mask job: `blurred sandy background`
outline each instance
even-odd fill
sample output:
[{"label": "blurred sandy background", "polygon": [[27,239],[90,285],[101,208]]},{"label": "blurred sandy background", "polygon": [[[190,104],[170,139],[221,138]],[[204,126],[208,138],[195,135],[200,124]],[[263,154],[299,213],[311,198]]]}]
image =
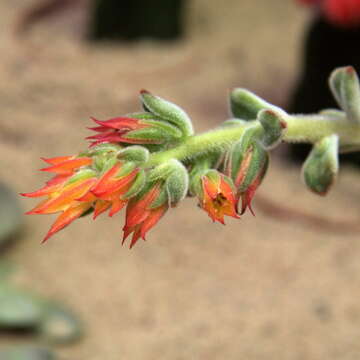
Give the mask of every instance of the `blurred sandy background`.
[{"label": "blurred sandy background", "polygon": [[[78,221],[43,245],[39,243],[53,220],[48,216],[27,217],[25,234],[20,242],[7,253],[7,258],[21,265],[16,278],[18,283],[63,301],[80,314],[86,325],[86,335],[80,344],[70,347],[57,348],[58,353],[68,360],[242,359],[360,359],[360,248],[358,231],[354,231],[342,236],[336,229],[329,231],[298,222],[277,220],[258,209],[256,218],[248,214],[239,221],[228,220],[225,227],[211,223],[206,214],[195,207],[195,199],[189,199],[168,214],[150,234],[146,243],[140,241],[132,251],[120,244],[123,215],[110,219],[104,216],[93,223],[89,217]],[[247,87],[277,104],[285,105],[296,74],[296,68],[303,28],[310,14],[298,8],[289,0],[229,0],[225,2],[202,0],[189,1],[187,39],[174,45],[144,41],[136,45],[104,45],[95,47],[82,42],[79,34],[84,18],[83,9],[37,25],[26,40],[15,41],[10,34],[17,14],[30,0],[2,0],[0,4],[0,165],[1,180],[8,182],[17,193],[40,188],[46,176],[35,171],[43,165],[39,158],[76,153],[87,145],[82,139],[88,135],[89,116],[107,118],[139,109],[137,94],[139,89],[145,88],[184,107],[192,117],[197,131],[205,130],[227,118],[227,91],[234,86]],[[323,199],[307,192],[301,182],[298,168],[273,159],[272,167],[258,195],[311,214],[319,214],[330,219],[356,219],[359,212],[359,177],[353,170],[343,168],[339,182],[327,198]],[[18,338],[1,335],[0,344],[17,344]],[[35,201],[23,199],[23,209],[30,209]]]}]

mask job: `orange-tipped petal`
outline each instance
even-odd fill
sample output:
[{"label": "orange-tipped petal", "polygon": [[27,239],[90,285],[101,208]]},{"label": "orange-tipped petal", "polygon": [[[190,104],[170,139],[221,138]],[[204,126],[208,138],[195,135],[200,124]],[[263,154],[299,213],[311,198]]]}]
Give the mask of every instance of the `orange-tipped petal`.
[{"label": "orange-tipped petal", "polygon": [[59,174],[68,175],[73,173],[75,169],[76,169],[82,166],[89,165],[92,163],[92,159],[88,157],[80,157],[82,158],[77,158],[69,160],[66,161],[46,168],[41,169],[41,171],[52,172]]},{"label": "orange-tipped petal", "polygon": [[244,158],[241,164],[241,166],[236,176],[234,183],[236,187],[238,189],[243,182],[251,162],[252,157],[253,149],[251,146],[246,152],[244,156]]},{"label": "orange-tipped petal", "polygon": [[70,175],[55,175],[54,177],[46,182],[46,185],[50,185],[63,184],[72,176]]},{"label": "orange-tipped petal", "polygon": [[117,163],[103,174],[96,184],[92,190],[93,194],[97,194],[103,192],[107,189],[108,183],[115,177],[119,170],[121,166],[121,163]]},{"label": "orange-tipped petal", "polygon": [[52,179],[48,181],[44,187],[40,189],[33,192],[27,193],[21,193],[20,195],[27,197],[39,197],[51,194],[52,193],[59,190],[63,185],[69,177],[70,176],[58,175]]},{"label": "orange-tipped petal", "polygon": [[112,131],[112,130],[104,126],[97,126],[93,127],[87,127],[87,129],[98,132],[107,132]]},{"label": "orange-tipped petal", "polygon": [[165,205],[151,211],[150,215],[145,219],[141,226],[141,236],[145,241],[145,236],[148,231],[154,226],[156,225],[156,224],[165,213],[167,211],[168,207],[169,206]]},{"label": "orange-tipped petal", "polygon": [[34,211],[34,213],[41,214],[48,214],[66,210],[67,207],[71,206],[71,203],[77,199],[85,195],[91,188],[97,180],[93,178],[91,178],[84,181],[76,182],[72,184],[65,186],[62,192],[57,196],[51,198],[47,201],[41,206]]},{"label": "orange-tipped petal", "polygon": [[111,128],[111,129],[120,130],[124,129],[129,130],[139,129],[145,127],[149,126],[148,125],[142,124],[139,119],[130,118],[124,117],[119,117],[103,121],[92,118],[94,122],[102,127]]},{"label": "orange-tipped petal", "polygon": [[160,192],[160,184],[156,184],[147,194],[144,195],[142,199],[138,200],[136,203],[132,203],[128,206],[128,210],[126,216],[126,227],[132,227],[140,223],[145,220],[148,215],[149,215],[150,211],[148,207],[156,198]]},{"label": "orange-tipped petal", "polygon": [[44,157],[40,158],[45,162],[52,165],[56,165],[64,162],[70,160],[74,159],[76,157],[73,155],[71,156],[62,156],[51,158],[42,158]]},{"label": "orange-tipped petal", "polygon": [[135,231],[136,227],[140,227],[138,226],[140,225],[136,225],[135,227],[130,227],[124,226],[123,229],[123,234],[122,245],[123,245],[126,239],[131,233]]},{"label": "orange-tipped petal", "polygon": [[236,198],[236,197],[234,193],[234,189],[230,186],[230,184],[223,179],[221,181],[220,189],[221,187],[221,192],[222,196],[226,198],[227,202],[227,206],[229,206],[233,208],[235,212]]},{"label": "orange-tipped petal", "polygon": [[130,250],[133,247],[141,236],[141,232],[140,227],[137,227],[134,232],[133,236],[130,243]]},{"label": "orange-tipped petal", "polygon": [[83,202],[93,202],[97,200],[97,197],[93,194],[91,192],[87,192],[87,193],[79,198],[75,199],[75,200]]},{"label": "orange-tipped petal", "polygon": [[44,242],[46,241],[57,232],[59,231],[68,225],[83,214],[84,213],[91,207],[91,204],[87,203],[82,203],[78,204],[73,207],[71,207],[62,213],[56,220],[45,237],[43,241]]},{"label": "orange-tipped petal", "polygon": [[29,198],[35,197],[39,197],[43,196],[48,195],[57,190],[60,189],[61,185],[45,185],[44,187],[36,191],[29,193],[21,193],[20,195],[24,196],[25,197],[31,197]]},{"label": "orange-tipped petal", "polygon": [[242,200],[242,204],[241,215],[244,214],[247,209],[248,208],[252,215],[255,216],[255,214],[252,208],[252,200],[255,194],[257,187],[258,187],[257,184],[253,184],[256,186],[250,186],[246,191],[246,192],[241,195]]},{"label": "orange-tipped petal", "polygon": [[94,220],[101,214],[106,211],[110,207],[112,203],[110,201],[102,200],[97,200],[95,204],[94,214],[93,217]]},{"label": "orange-tipped petal", "polygon": [[204,192],[207,192],[210,197],[214,199],[215,198],[219,192],[219,190],[220,182],[216,182],[211,180],[206,176],[203,176],[202,178],[203,188]]},{"label": "orange-tipped petal", "polygon": [[28,215],[40,214],[42,213],[38,211],[42,209],[42,208],[46,206],[46,204],[50,202],[51,199],[45,199],[37,205],[32,209],[31,210],[26,212],[25,214]]},{"label": "orange-tipped petal", "polygon": [[91,191],[98,197],[105,200],[109,200],[109,197],[112,197],[113,194],[116,193],[119,195],[123,195],[124,194],[128,191],[132,184],[139,170],[135,170],[126,176],[118,180],[115,180],[111,181],[99,190],[99,188]]},{"label": "orange-tipped petal", "polygon": [[86,137],[87,140],[96,140],[96,142],[121,142],[122,140],[122,136],[120,133],[110,132],[106,132]]},{"label": "orange-tipped petal", "polygon": [[109,211],[109,216],[111,217],[118,212],[125,206],[126,202],[127,201],[123,201],[118,198],[116,199],[114,199],[112,203],[110,213]]}]

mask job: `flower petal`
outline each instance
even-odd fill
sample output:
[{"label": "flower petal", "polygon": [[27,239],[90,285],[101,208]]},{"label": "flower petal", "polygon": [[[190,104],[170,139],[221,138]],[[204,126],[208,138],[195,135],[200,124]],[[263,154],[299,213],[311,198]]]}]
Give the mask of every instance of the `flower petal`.
[{"label": "flower petal", "polygon": [[82,157],[73,159],[60,163],[56,164],[52,166],[46,168],[40,169],[41,171],[52,172],[59,174],[65,175],[72,174],[74,170],[82,166],[89,165],[92,163],[92,159],[88,157]]},{"label": "flower petal", "polygon": [[56,220],[45,237],[43,241],[43,242],[47,241],[50,237],[68,225],[72,222],[79,217],[91,207],[91,204],[87,203],[79,203],[74,206],[69,208],[60,215]]}]

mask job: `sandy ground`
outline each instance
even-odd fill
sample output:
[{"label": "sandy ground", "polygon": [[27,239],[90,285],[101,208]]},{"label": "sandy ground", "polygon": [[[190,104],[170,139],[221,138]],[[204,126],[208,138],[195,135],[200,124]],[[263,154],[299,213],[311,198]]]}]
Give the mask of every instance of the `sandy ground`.
[{"label": "sandy ground", "polygon": [[[290,221],[276,221],[268,214],[258,211],[256,218],[246,214],[239,222],[229,220],[225,227],[210,222],[206,215],[196,207],[192,198],[168,214],[150,234],[146,243],[141,242],[132,251],[120,245],[123,217],[80,220],[41,247],[40,241],[52,221],[50,217],[26,217],[26,233],[19,244],[5,256],[19,264],[18,283],[61,300],[75,309],[86,323],[86,336],[79,345],[56,349],[66,360],[107,360],[274,359],[328,359],[356,360],[360,358],[360,260],[359,234],[354,231],[345,236],[336,231],[327,231]],[[77,35],[81,13],[37,25],[28,40],[15,41],[10,34],[17,11],[29,1],[2,0],[0,4],[0,107],[0,178],[11,184],[15,191],[30,191],[39,187],[46,177],[35,170],[43,166],[39,158],[76,153],[84,147],[90,115],[106,118],[138,109],[137,91],[146,88],[183,106],[193,118],[197,130],[204,130],[224,120],[227,115],[227,90],[235,85],[247,87],[279,104],[285,104],[289,89],[296,75],[296,61],[302,29],[307,19],[307,12],[296,9],[290,0],[227,0],[225,6],[216,1],[200,0],[191,2],[188,40],[172,46],[147,42],[134,46],[108,46],[94,47],[81,43]],[[327,198],[321,199],[307,192],[301,183],[298,169],[275,160],[259,195],[309,213],[325,215],[331,219],[356,218],[360,209],[358,198],[360,187],[357,175],[349,169],[343,169],[339,182]],[[17,339],[1,335],[0,344],[18,343]],[[29,209],[36,202],[22,199],[23,209]]]}]

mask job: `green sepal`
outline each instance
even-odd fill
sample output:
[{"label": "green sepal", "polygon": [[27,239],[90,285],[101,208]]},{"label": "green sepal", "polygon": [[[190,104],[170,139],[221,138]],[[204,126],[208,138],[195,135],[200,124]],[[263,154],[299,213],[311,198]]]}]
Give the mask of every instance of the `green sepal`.
[{"label": "green sepal", "polygon": [[189,178],[187,170],[183,164],[179,161],[175,159],[171,159],[165,163],[158,166],[151,170],[148,176],[149,183],[154,183],[160,181],[165,181],[164,185],[165,195],[161,193],[160,199],[156,201],[155,205],[151,204],[151,208],[159,206],[162,204],[165,197],[169,201],[169,205],[174,207],[179,202],[185,197],[188,191],[189,183]]},{"label": "green sepal", "polygon": [[77,181],[95,177],[97,176],[97,172],[92,169],[87,168],[80,170],[75,174],[68,180],[66,182],[64,185],[68,185]]},{"label": "green sepal", "polygon": [[329,81],[330,88],[335,98],[339,105],[345,112],[350,122],[360,123],[360,88],[359,79],[355,70],[352,66],[347,66],[336,69],[332,72],[330,76]]},{"label": "green sepal", "polygon": [[202,190],[201,181],[201,174],[199,173],[197,173],[190,177],[189,187],[189,191],[191,196],[195,196],[199,194],[201,194]]},{"label": "green sepal", "polygon": [[215,169],[209,169],[203,173],[201,177],[205,176],[211,181],[209,182],[220,184],[222,178],[234,191],[235,189],[235,187],[233,182],[231,178]]},{"label": "green sepal", "polygon": [[257,118],[261,124],[264,130],[264,133],[261,139],[261,143],[266,149],[270,149],[275,147],[280,143],[287,126],[287,124],[282,114],[273,110],[267,109],[265,110],[261,110],[258,114]]},{"label": "green sepal", "polygon": [[220,183],[221,179],[221,175],[220,175],[219,171],[218,171],[214,169],[208,169],[207,172],[206,170],[202,176],[206,176],[210,181],[210,182],[215,183]]},{"label": "green sepal", "polygon": [[200,161],[194,165],[190,172],[189,177],[189,191],[192,196],[198,196],[202,194],[202,189],[201,178],[209,169],[209,167],[205,159]]},{"label": "green sepal", "polygon": [[144,90],[141,93],[141,100],[146,110],[166,121],[178,127],[181,131],[184,136],[190,136],[194,134],[192,123],[188,115],[178,106],[157,96],[155,96],[148,92]]},{"label": "green sepal", "polygon": [[149,180],[150,182],[154,182],[160,179],[164,180],[174,171],[176,171],[179,166],[179,161],[174,159],[172,159],[162,164],[157,166],[150,171],[149,176]]},{"label": "green sepal", "polygon": [[182,133],[179,129],[179,128],[165,121],[159,120],[145,120],[141,122],[160,129],[166,133],[166,138],[172,139],[173,138],[177,139],[182,137]]},{"label": "green sepal", "polygon": [[146,162],[149,158],[149,150],[146,148],[142,146],[137,145],[133,145],[128,147],[121,150],[117,153],[117,157],[119,160],[130,161],[138,163],[142,163]]},{"label": "green sepal", "polygon": [[208,176],[209,178],[218,182],[220,181],[220,176],[217,170],[214,169],[204,168],[199,167],[199,168],[195,170],[190,173],[190,185],[189,183],[190,194],[199,198],[203,198],[203,192],[202,179],[204,176]]},{"label": "green sepal", "polygon": [[170,207],[174,207],[181,201],[186,197],[188,191],[189,185],[189,176],[187,170],[181,162],[177,161],[177,167],[174,166],[172,173],[166,178],[165,184],[168,196]]},{"label": "green sepal", "polygon": [[119,178],[124,177],[128,175],[133,171],[134,171],[137,166],[138,165],[134,162],[129,162],[131,161],[123,163],[122,164],[119,170],[115,176],[114,178]]},{"label": "green sepal", "polygon": [[102,175],[104,173],[112,167],[117,163],[116,153],[115,153],[110,156],[99,155],[94,157],[93,158],[93,162],[92,166]]},{"label": "green sepal", "polygon": [[269,154],[258,142],[253,142],[249,151],[251,152],[250,156],[250,160],[245,172],[245,176],[244,176],[243,180],[237,190],[242,193],[242,192],[246,191],[249,186],[257,179],[260,174],[262,179],[265,175],[269,164]]},{"label": "green sepal", "polygon": [[339,166],[338,155],[339,140],[338,135],[334,134],[324,138],[315,144],[303,166],[302,171],[304,181],[308,188],[315,193],[321,195],[326,195],[329,190],[335,181],[338,171]]},{"label": "green sepal", "polygon": [[137,119],[146,120],[159,120],[161,119],[150,112],[137,112],[135,113],[131,113],[126,115],[126,117]]},{"label": "green sepal", "polygon": [[161,190],[159,194],[155,200],[149,205],[149,209],[153,209],[157,208],[161,206],[165,203],[167,203],[169,202],[168,198],[168,194],[167,190],[165,186],[162,186]]},{"label": "green sepal", "polygon": [[142,144],[142,146],[146,147],[149,151],[151,153],[162,151],[168,149],[168,148],[167,144]]},{"label": "green sepal", "polygon": [[245,130],[239,140],[231,146],[229,150],[226,155],[225,162],[225,171],[228,176],[234,181],[236,180],[238,172],[249,149],[252,144],[259,139],[259,138],[263,133],[263,128],[260,126],[255,126],[249,128]]},{"label": "green sepal", "polygon": [[144,170],[140,170],[135,179],[132,185],[128,191],[121,197],[122,200],[126,200],[131,198],[137,195],[141,192],[144,187],[146,183],[146,174]]},{"label": "green sepal", "polygon": [[107,155],[112,153],[116,153],[123,148],[123,146],[116,144],[108,143],[104,143],[95,146],[87,151],[87,156]]},{"label": "green sepal", "polygon": [[255,120],[257,117],[259,111],[266,109],[271,109],[284,114],[284,111],[277,107],[267,102],[261,98],[250,91],[242,88],[236,88],[231,91],[230,96],[230,107],[232,115],[236,118],[248,121]]},{"label": "green sepal", "polygon": [[163,129],[159,127],[147,127],[141,129],[130,131],[124,135],[124,138],[144,142],[145,145],[147,143],[152,144],[162,144],[171,140],[173,140],[172,134],[169,133]]}]

